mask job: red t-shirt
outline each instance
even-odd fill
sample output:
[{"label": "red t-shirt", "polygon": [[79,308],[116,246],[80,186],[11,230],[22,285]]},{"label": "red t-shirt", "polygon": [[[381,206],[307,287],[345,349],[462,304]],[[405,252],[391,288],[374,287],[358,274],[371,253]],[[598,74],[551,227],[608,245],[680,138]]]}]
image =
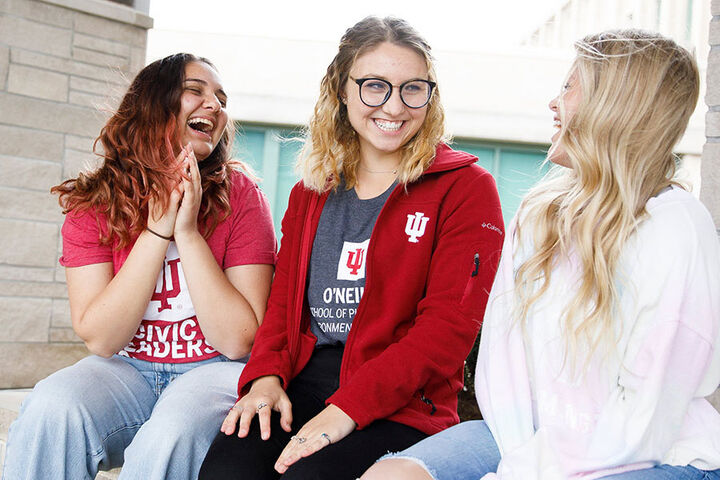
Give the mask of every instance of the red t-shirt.
[{"label": "red t-shirt", "polygon": [[[119,354],[153,362],[174,363],[194,362],[220,355],[215,349],[207,343],[197,321],[175,242],[171,240],[165,257],[164,266],[159,274],[156,287],[137,332],[131,341]],[[234,266],[250,264],[275,264],[276,243],[270,210],[267,200],[255,183],[239,172],[233,172],[231,179],[230,203],[232,210],[230,216],[220,223],[207,241],[209,247],[218,264],[224,270]],[[101,245],[99,241],[101,234],[107,231],[105,216],[94,211],[76,212],[68,212],[62,228],[63,250],[60,264],[66,267],[75,267],[112,261],[115,274],[119,271],[135,243],[119,250],[110,245]]]}]

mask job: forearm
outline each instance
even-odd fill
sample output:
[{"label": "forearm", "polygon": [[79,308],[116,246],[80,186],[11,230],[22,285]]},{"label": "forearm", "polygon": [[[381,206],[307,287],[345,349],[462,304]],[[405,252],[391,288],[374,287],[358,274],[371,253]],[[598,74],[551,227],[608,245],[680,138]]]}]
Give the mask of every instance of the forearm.
[{"label": "forearm", "polygon": [[[68,272],[69,280],[68,284],[74,328],[76,332],[84,341],[89,350],[96,354],[107,357],[121,350],[131,339],[136,332],[155,288],[159,272],[162,267],[169,242],[147,232],[143,232],[136,241],[126,261],[116,275],[112,277],[104,288],[87,303],[83,302],[81,297],[76,303],[74,299],[84,296],[87,284],[71,281],[71,277],[76,274]],[[85,308],[72,308],[74,304],[85,304]]]},{"label": "forearm", "polygon": [[176,241],[182,264],[185,277],[199,324],[208,343],[227,357],[234,359],[247,355],[252,347],[252,343],[264,310],[255,309],[245,297],[230,281],[217,263],[207,243],[198,231],[192,233],[176,235]]}]

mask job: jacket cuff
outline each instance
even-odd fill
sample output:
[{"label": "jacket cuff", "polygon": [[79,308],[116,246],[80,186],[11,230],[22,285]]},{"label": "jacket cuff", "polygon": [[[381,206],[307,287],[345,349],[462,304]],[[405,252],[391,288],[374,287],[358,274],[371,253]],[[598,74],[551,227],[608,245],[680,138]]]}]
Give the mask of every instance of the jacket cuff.
[{"label": "jacket cuff", "polygon": [[339,408],[353,420],[357,425],[357,429],[361,430],[366,427],[376,419],[367,413],[367,405],[363,405],[357,401],[360,397],[352,395],[348,395],[343,392],[338,391],[327,399],[325,403],[327,405],[332,404]]},{"label": "jacket cuff", "polygon": [[283,389],[287,389],[290,375],[286,363],[288,363],[274,357],[262,356],[264,357],[253,357],[244,368],[238,381],[238,396],[241,397],[248,393],[252,382],[256,379],[265,376],[274,375],[280,377]]}]

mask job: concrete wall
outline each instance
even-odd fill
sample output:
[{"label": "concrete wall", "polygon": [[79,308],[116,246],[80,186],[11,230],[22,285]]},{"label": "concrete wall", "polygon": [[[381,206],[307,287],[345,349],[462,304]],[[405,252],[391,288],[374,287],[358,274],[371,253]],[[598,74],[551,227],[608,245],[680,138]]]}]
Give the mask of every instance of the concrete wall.
[{"label": "concrete wall", "polygon": [[125,89],[127,80],[144,66],[147,32],[153,22],[148,16],[130,7],[103,0],[0,0],[0,332],[0,388],[29,387],[50,373],[83,357],[87,352],[72,330],[63,270],[57,263],[60,247],[60,228],[63,218],[55,197],[49,194],[49,188],[74,175],[88,162],[95,162],[90,148],[106,117],[105,112]]}]

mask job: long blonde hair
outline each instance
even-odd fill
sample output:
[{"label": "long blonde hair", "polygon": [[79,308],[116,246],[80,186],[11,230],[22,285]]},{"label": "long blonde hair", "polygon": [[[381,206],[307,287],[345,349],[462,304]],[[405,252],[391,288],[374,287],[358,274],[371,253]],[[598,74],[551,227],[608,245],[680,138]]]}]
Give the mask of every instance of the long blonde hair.
[{"label": "long blonde hair", "polygon": [[[347,108],[341,100],[350,70],[359,56],[385,42],[409,48],[424,58],[427,64],[429,81],[437,81],[430,46],[408,23],[400,19],[391,17],[383,18],[369,16],[348,29],[341,39],[338,51],[321,82],[320,94],[306,133],[304,146],[298,161],[298,169],[306,186],[314,191],[323,192],[338,186],[342,174],[348,189],[356,184],[356,171],[360,158],[360,148],[357,136],[348,119]],[[433,161],[437,145],[444,139],[444,111],[441,104],[439,88],[435,88],[429,103],[423,125],[413,138],[402,147],[402,159],[398,172],[398,182],[406,184],[418,179]]]},{"label": "long blonde hair", "polygon": [[546,179],[529,192],[520,207],[523,231],[527,228],[532,247],[532,255],[522,263],[516,274],[516,294],[519,300],[515,318],[525,324],[531,307],[549,288],[554,263],[572,254],[581,266],[581,281],[577,292],[566,306],[562,320],[566,343],[566,359],[576,360],[579,345],[588,345],[585,361],[601,346],[609,348],[614,340],[617,293],[616,286],[617,263],[626,243],[644,216],[646,201],[673,183],[676,166],[672,150],[684,132],[698,99],[699,76],[696,64],[690,53],[671,40],[657,34],[636,30],[622,30],[590,35],[575,44],[577,55],[573,68],[577,75],[582,96],[576,112],[569,121],[565,121],[562,102],[560,106],[562,128],[560,139],[572,168],[555,167]]}]

